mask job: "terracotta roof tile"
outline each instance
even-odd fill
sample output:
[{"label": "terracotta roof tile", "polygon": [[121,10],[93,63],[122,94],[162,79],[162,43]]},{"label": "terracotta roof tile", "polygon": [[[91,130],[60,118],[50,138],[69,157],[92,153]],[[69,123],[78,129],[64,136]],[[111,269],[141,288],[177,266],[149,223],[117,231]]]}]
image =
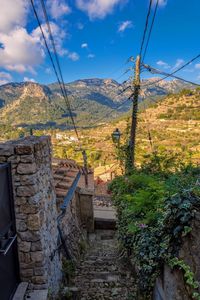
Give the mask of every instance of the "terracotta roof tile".
[{"label": "terracotta roof tile", "polygon": [[[81,172],[82,175],[79,181],[78,186],[81,187],[85,187],[84,172],[83,168],[82,167],[77,165],[75,161],[71,160],[55,159],[53,159],[52,165],[53,169],[54,179],[54,183],[56,192],[57,200],[57,204],[59,207],[62,203],[67,193],[74,181],[78,173]],[[91,169],[88,175],[89,182],[89,186],[90,188],[94,187],[94,176],[92,171]]]}]

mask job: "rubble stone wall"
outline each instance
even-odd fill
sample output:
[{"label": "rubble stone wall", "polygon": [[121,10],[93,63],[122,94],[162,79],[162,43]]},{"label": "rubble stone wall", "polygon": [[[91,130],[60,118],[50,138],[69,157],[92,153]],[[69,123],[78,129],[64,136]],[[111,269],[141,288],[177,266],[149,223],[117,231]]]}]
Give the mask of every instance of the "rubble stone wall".
[{"label": "rubble stone wall", "polygon": [[27,138],[0,144],[0,163],[11,162],[13,189],[15,208],[16,225],[18,238],[18,248],[21,280],[32,283],[34,288],[41,289],[54,286],[55,291],[58,286],[61,279],[62,273],[61,263],[58,251],[52,256],[57,246],[58,233],[57,228],[57,220],[56,197],[51,166],[51,143],[49,137],[32,137]]},{"label": "rubble stone wall", "polygon": [[[158,279],[155,287],[154,296],[154,300],[188,300],[193,299],[191,296],[191,292],[186,286],[182,271],[177,269],[171,270],[166,264],[164,267],[162,276]],[[181,248],[179,254],[179,259],[184,261],[190,267],[192,272],[194,273],[195,279],[200,285],[200,256],[199,252],[200,238],[199,227],[200,229],[200,213],[196,212],[191,226],[192,230],[190,234],[185,237]]]}]

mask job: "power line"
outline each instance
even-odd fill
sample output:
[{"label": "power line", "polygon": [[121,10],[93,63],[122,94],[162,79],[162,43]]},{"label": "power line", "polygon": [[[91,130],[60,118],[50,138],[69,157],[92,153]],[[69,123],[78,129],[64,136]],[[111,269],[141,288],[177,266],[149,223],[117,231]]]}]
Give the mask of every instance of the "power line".
[{"label": "power line", "polygon": [[78,133],[75,122],[73,116],[69,100],[65,86],[65,85],[62,73],[58,56],[56,49],[56,48],[52,32],[47,13],[45,5],[44,0],[40,0],[45,18],[47,26],[49,32],[50,38],[52,45],[55,57],[59,72],[63,88],[63,89],[65,96],[65,101],[66,105],[68,108],[70,115],[77,137],[78,139]]},{"label": "power line", "polygon": [[46,48],[52,65],[54,71],[60,87],[62,95],[66,102],[67,108],[70,114],[73,124],[75,132],[78,139],[78,133],[73,117],[70,106],[69,107],[68,98],[66,96],[66,91],[64,87],[61,82],[62,79],[60,80],[55,64],[48,45],[47,40],[44,33],[39,17],[34,4],[33,0],[30,0],[31,2],[32,7],[36,18],[42,35],[45,45]]},{"label": "power line", "polygon": [[159,2],[159,0],[157,0],[155,8],[153,17],[151,25],[149,32],[148,38],[147,39],[146,46],[144,52],[142,61],[144,61],[148,47],[152,31],[154,24],[157,11]]},{"label": "power line", "polygon": [[147,69],[147,70],[153,74],[156,73],[156,74],[160,74],[166,76],[172,77],[185,82],[188,83],[192,84],[193,85],[200,86],[200,84],[198,84],[194,82],[190,81],[178,76],[173,75],[169,73],[164,72],[158,69],[157,69],[145,64],[142,65]]},{"label": "power line", "polygon": [[149,5],[149,6],[146,18],[145,26],[143,34],[142,41],[140,49],[140,57],[141,57],[143,49],[144,44],[147,31],[148,27],[149,19],[151,11],[152,5],[152,0],[150,0]]},{"label": "power line", "polygon": [[169,77],[170,77],[176,73],[183,69],[187,66],[189,65],[197,59],[200,58],[200,54],[199,54],[193,58],[177,69],[173,72],[164,77],[165,78],[160,79],[157,81],[153,83],[148,84],[145,86],[149,86],[160,82],[164,80]]}]

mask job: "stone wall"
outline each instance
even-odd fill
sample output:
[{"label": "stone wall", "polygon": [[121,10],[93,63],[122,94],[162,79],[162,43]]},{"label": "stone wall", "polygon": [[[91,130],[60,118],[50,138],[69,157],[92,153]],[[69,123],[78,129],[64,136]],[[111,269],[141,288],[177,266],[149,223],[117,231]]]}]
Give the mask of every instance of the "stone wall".
[{"label": "stone wall", "polygon": [[[186,287],[183,276],[183,272],[179,270],[172,270],[165,264],[162,276],[158,279],[155,287],[154,296],[154,300],[188,300],[192,299],[191,295]],[[200,213],[196,211],[194,219],[191,226],[192,230],[190,234],[184,238],[183,244],[180,250],[179,255],[179,259],[183,260],[187,265],[189,265],[192,271],[195,275],[195,280],[200,283],[200,254],[199,250],[200,240],[200,234],[199,230],[200,226]]]},{"label": "stone wall", "polygon": [[[59,201],[56,197],[52,167],[51,154],[51,138],[46,136],[40,137],[31,136],[26,138],[0,144],[0,163],[10,162],[11,164],[16,223],[18,242],[19,263],[21,280],[31,283],[33,289],[40,289],[49,288],[56,294],[62,279],[62,247],[57,247],[61,245],[58,227],[58,217],[61,212],[59,206]],[[67,207],[65,214],[60,223],[61,227],[68,250],[72,258],[76,261],[80,256],[80,249],[79,244],[85,239],[84,228],[89,229],[84,224],[85,213],[83,218],[81,211],[85,201],[90,210],[86,213],[91,217],[93,213],[92,200],[92,195],[90,191],[87,198],[87,193],[82,197],[80,188],[78,188],[72,200]]]},{"label": "stone wall", "polygon": [[51,150],[49,137],[31,137],[10,142],[0,145],[0,162],[11,162],[12,175],[14,199],[15,206],[16,224],[18,239],[18,247],[20,267],[20,275],[22,281],[31,282],[35,288],[39,289],[52,286],[58,284],[61,278],[61,263],[57,252],[52,261],[49,258],[57,246],[57,240],[58,236],[56,224],[57,215],[56,204],[56,198],[53,181],[51,166]]},{"label": "stone wall", "polygon": [[80,252],[80,245],[85,238],[84,236],[84,232],[80,218],[79,199],[79,194],[77,193],[76,192],[72,200],[67,207],[66,212],[60,224],[63,234],[64,239],[70,256],[71,256],[74,261],[77,261],[80,257],[81,253]]}]

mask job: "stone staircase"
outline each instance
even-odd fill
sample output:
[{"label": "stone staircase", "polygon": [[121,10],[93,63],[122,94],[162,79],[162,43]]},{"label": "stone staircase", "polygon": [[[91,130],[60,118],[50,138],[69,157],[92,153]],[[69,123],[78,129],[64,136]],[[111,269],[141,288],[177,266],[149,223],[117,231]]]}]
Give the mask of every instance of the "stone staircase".
[{"label": "stone staircase", "polygon": [[74,284],[77,289],[77,294],[76,299],[85,300],[111,300],[109,299],[122,300],[126,299],[128,300],[135,299],[133,296],[134,291],[133,286],[134,279],[125,266],[121,263],[119,259],[118,245],[114,230],[96,230],[94,234],[90,234],[89,241],[89,247],[84,259],[80,263],[76,270],[76,274]]}]

